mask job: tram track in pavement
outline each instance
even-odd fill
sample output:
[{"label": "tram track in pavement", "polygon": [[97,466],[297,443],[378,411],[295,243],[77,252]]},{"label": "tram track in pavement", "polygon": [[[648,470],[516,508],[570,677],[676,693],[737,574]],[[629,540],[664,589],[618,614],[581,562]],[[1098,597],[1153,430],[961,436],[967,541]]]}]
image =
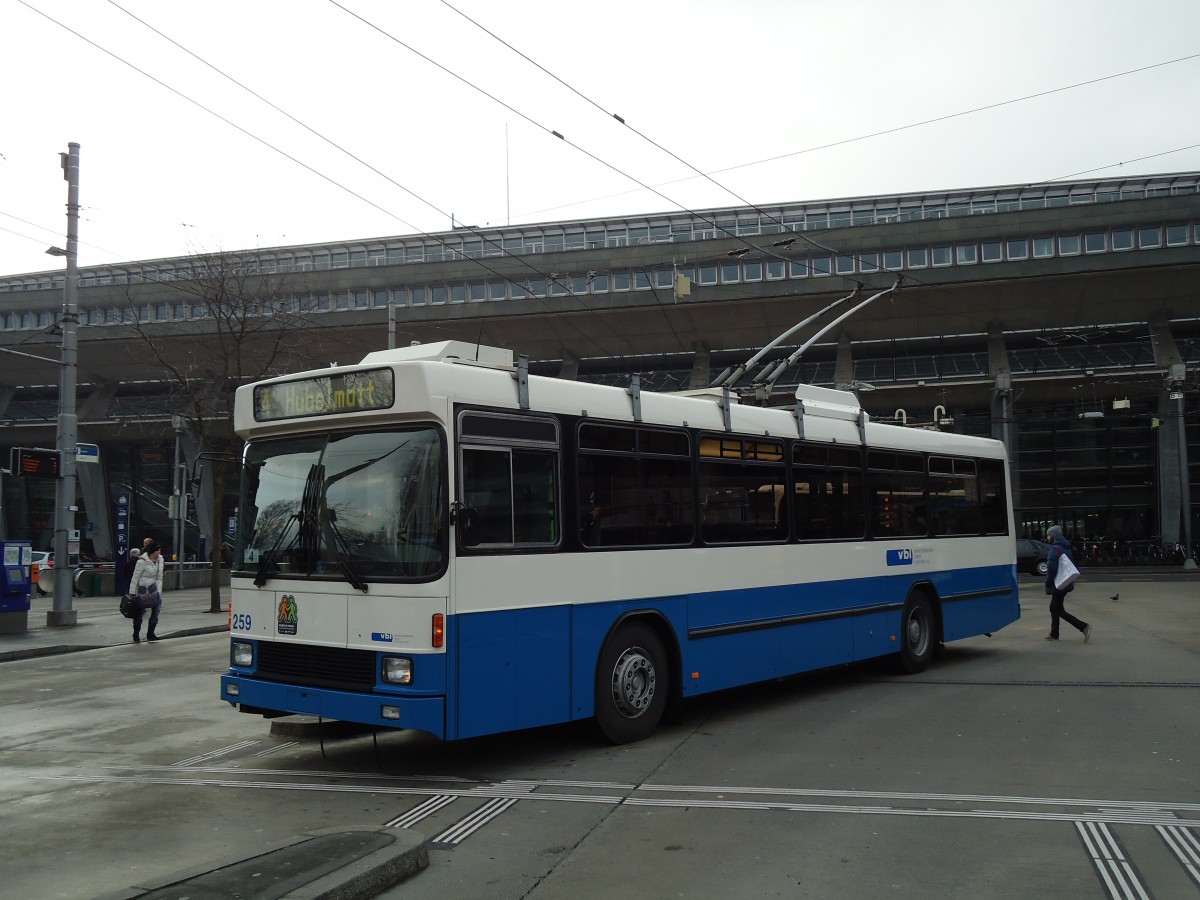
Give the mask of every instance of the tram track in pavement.
[{"label": "tram track in pavement", "polygon": [[[1152,829],[1173,862],[1200,891],[1200,803],[1150,800],[897,791],[740,785],[679,784],[508,778],[496,781],[485,777],[238,766],[237,759],[258,760],[271,753],[290,750],[271,741],[244,741],[164,765],[85,764],[71,770],[26,773],[27,777],[54,781],[142,787],[152,785],[190,789],[390,795],[405,805],[380,822],[382,828],[422,829],[431,850],[453,852],[492,823],[528,804],[600,804],[613,808],[672,809],[701,814],[768,813],[1046,823],[1051,826],[1071,825],[1100,885],[1112,900],[1152,897],[1136,862],[1120,838],[1120,829]],[[1043,686],[1042,682],[1021,682],[1014,686]]]},{"label": "tram track in pavement", "polygon": [[[1085,821],[1200,828],[1200,803],[1080,798],[754,786],[597,782],[544,779],[505,779],[500,781],[452,776],[397,775],[206,765],[184,762],[161,766],[88,764],[80,772],[27,773],[30,778],[78,782],[148,784],[204,788],[228,788],[290,792],[372,793],[401,796],[436,797],[525,800],[546,803],[574,803],[739,810],[775,810],[787,812],[844,813],[902,816],[1060,821]],[[238,751],[251,751],[253,746],[241,746]]]}]

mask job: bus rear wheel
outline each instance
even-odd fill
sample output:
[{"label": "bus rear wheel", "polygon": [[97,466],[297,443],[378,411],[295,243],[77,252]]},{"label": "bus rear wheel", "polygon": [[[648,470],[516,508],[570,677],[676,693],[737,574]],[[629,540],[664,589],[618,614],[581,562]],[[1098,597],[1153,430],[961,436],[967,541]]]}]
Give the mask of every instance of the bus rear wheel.
[{"label": "bus rear wheel", "polygon": [[656,729],[666,707],[670,685],[665,652],[661,641],[652,629],[644,623],[634,622],[619,627],[605,642],[597,664],[595,688],[595,719],[600,735],[615,744],[635,742],[647,737]]},{"label": "bus rear wheel", "polygon": [[928,597],[921,594],[915,594],[908,599],[903,610],[901,626],[901,647],[898,660],[901,671],[908,674],[915,674],[923,671],[932,659],[937,641],[934,635],[934,622],[932,606]]}]

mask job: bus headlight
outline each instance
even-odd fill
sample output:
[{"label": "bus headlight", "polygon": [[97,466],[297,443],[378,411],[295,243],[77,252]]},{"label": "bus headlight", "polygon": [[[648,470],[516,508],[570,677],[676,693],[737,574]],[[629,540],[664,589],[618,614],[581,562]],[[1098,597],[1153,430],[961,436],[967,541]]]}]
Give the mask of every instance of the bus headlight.
[{"label": "bus headlight", "polygon": [[400,657],[384,657],[382,672],[383,681],[390,684],[407,685],[412,683],[412,663],[411,659]]},{"label": "bus headlight", "polygon": [[234,641],[231,646],[231,661],[234,666],[243,667],[250,667],[253,663],[253,645],[248,642]]}]

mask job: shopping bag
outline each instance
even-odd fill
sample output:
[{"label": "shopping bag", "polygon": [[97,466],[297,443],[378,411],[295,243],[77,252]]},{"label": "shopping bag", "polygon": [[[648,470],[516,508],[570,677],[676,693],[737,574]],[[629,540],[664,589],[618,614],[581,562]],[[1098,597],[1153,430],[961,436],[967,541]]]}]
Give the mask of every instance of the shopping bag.
[{"label": "shopping bag", "polygon": [[1058,567],[1054,582],[1056,590],[1064,590],[1069,586],[1079,577],[1080,573],[1078,569],[1067,555],[1064,554],[1059,557]]}]

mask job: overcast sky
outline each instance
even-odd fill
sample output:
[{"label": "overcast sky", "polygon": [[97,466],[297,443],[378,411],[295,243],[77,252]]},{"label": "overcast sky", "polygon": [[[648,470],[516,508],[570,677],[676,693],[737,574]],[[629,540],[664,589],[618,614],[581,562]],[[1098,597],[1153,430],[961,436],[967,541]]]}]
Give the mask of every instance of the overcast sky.
[{"label": "overcast sky", "polygon": [[445,230],[454,222],[479,226],[993,185],[1200,169],[1200,3],[1195,0],[1011,0],[999,4],[951,0],[608,0],[292,0],[0,0],[0,275],[62,269],[45,247],[64,243],[66,189],[57,155],[72,141],[81,144],[80,266],[209,252]]}]

